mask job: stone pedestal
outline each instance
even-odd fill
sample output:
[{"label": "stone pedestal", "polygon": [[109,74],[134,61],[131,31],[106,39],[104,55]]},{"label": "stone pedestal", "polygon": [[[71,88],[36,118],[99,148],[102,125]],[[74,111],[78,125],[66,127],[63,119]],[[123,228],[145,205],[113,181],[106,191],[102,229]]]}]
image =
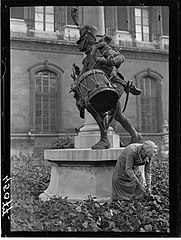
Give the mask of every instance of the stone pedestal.
[{"label": "stone pedestal", "polygon": [[97,124],[91,115],[86,111],[85,116],[85,121],[84,125],[80,130],[79,134],[75,138],[75,149],[52,149],[44,151],[44,158],[50,162],[51,162],[51,177],[49,185],[45,192],[40,195],[40,199],[44,201],[49,200],[53,196],[64,197],[68,197],[68,200],[82,200],[86,199],[89,195],[96,197],[100,201],[111,200],[112,176],[115,165],[117,160],[123,149],[124,148],[119,148],[119,137],[110,126],[108,132],[109,138],[111,145],[111,149],[96,150],[92,150],[91,147],[93,145],[100,139],[100,133],[99,128]]},{"label": "stone pedestal", "polygon": [[97,197],[97,201],[107,201],[111,199],[112,179],[113,170],[117,160],[123,149],[124,148],[110,149],[103,150],[81,149],[66,149],[44,150],[44,158],[51,162],[51,177],[49,185],[45,192],[40,195],[40,199],[44,201],[49,200],[52,196],[63,197],[68,197],[68,200],[74,201],[77,200],[82,200],[86,199],[89,195]]}]

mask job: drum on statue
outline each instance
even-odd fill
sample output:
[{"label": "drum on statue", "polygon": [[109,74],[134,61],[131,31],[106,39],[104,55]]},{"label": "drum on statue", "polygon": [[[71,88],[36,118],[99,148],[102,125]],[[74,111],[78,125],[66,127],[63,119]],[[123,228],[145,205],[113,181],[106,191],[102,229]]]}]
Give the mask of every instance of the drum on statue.
[{"label": "drum on statue", "polygon": [[77,88],[80,95],[85,104],[86,108],[88,108],[92,107],[98,113],[103,113],[108,111],[112,109],[115,105],[118,99],[118,93],[116,89],[111,83],[108,79],[107,75],[102,71],[98,69],[92,69],[82,74],[78,80],[77,84]]}]

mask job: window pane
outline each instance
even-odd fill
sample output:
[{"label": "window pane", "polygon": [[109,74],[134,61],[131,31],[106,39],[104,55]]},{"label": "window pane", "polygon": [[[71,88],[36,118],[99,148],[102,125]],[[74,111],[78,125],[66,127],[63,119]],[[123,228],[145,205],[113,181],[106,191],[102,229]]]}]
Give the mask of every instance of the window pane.
[{"label": "window pane", "polygon": [[46,22],[53,23],[54,21],[54,15],[46,15]]},{"label": "window pane", "polygon": [[36,103],[36,108],[37,110],[41,110],[41,103]]},{"label": "window pane", "polygon": [[36,110],[36,116],[39,117],[41,116],[41,110]]},{"label": "window pane", "polygon": [[55,124],[55,118],[50,118],[50,124]]},{"label": "window pane", "polygon": [[136,17],[135,20],[136,24],[141,25],[141,17]]},{"label": "window pane", "polygon": [[51,109],[50,113],[50,117],[55,117],[55,111],[54,110],[52,111]]},{"label": "window pane", "polygon": [[135,16],[141,16],[141,9],[135,8]]},{"label": "window pane", "polygon": [[36,118],[36,124],[41,124],[41,118]]},{"label": "window pane", "polygon": [[43,31],[44,30],[43,27],[43,23],[41,22],[35,22],[35,28],[36,30],[40,30]]},{"label": "window pane", "polygon": [[144,36],[144,39],[143,40],[147,42],[149,42],[149,35],[148,34],[144,34],[143,38]]},{"label": "window pane", "polygon": [[44,30],[49,31],[54,31],[54,24],[48,23],[46,23],[46,29]]},{"label": "window pane", "polygon": [[37,132],[41,132],[41,125],[36,125],[36,130]]},{"label": "window pane", "polygon": [[43,124],[48,124],[49,123],[49,119],[47,118],[43,118]]},{"label": "window pane", "polygon": [[36,92],[41,92],[41,85],[39,86],[40,85],[36,85]]},{"label": "window pane", "polygon": [[37,85],[41,85],[41,77],[37,76],[36,79],[36,83]]},{"label": "window pane", "polygon": [[42,12],[43,14],[43,6],[36,6],[35,8],[35,12]]},{"label": "window pane", "polygon": [[144,9],[142,11],[143,17],[148,17],[148,10]]},{"label": "window pane", "polygon": [[50,90],[51,92],[55,92],[56,90],[56,80],[54,79],[53,78],[50,82]]},{"label": "window pane", "polygon": [[45,71],[43,71],[42,74],[44,77],[49,75],[49,72]]},{"label": "window pane", "polygon": [[55,109],[55,103],[50,103],[50,109]]},{"label": "window pane", "polygon": [[148,25],[148,18],[143,18],[143,25]]},{"label": "window pane", "polygon": [[49,128],[49,126],[47,125],[43,125],[43,131],[48,132]]},{"label": "window pane", "polygon": [[50,106],[46,103],[43,103],[43,109],[48,109],[49,107]]},{"label": "window pane", "polygon": [[148,35],[149,31],[149,27],[147,26],[143,26],[143,33],[147,33]]},{"label": "window pane", "polygon": [[50,125],[50,129],[51,131],[55,131],[56,130],[56,126],[54,125]]},{"label": "window pane", "polygon": [[43,81],[43,85],[48,86],[49,81],[47,80],[49,79],[44,79]]},{"label": "window pane", "polygon": [[43,14],[41,13],[35,13],[35,21],[43,22]]},{"label": "window pane", "polygon": [[48,95],[44,95],[43,98],[43,102],[48,102]]},{"label": "window pane", "polygon": [[136,26],[136,33],[141,33],[141,26],[137,25]]},{"label": "window pane", "polygon": [[55,100],[55,96],[51,95],[50,96],[50,102],[54,102]]},{"label": "window pane", "polygon": [[43,86],[43,91],[44,93],[48,93],[48,86]]},{"label": "window pane", "polygon": [[48,117],[49,113],[48,115],[48,110],[44,110],[43,113],[43,117]]},{"label": "window pane", "polygon": [[53,15],[54,11],[54,7],[52,6],[47,6],[45,9],[46,13],[52,13]]},{"label": "window pane", "polygon": [[136,33],[136,38],[138,41],[142,41],[142,34],[140,33]]},{"label": "window pane", "polygon": [[41,96],[35,96],[35,101],[37,102],[41,102]]}]

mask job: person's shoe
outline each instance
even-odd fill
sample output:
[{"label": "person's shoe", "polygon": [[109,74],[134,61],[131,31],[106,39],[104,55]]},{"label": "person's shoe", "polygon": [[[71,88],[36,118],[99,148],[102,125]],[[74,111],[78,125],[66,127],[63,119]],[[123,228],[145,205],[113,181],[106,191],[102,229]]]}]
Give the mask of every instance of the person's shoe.
[{"label": "person's shoe", "polygon": [[133,137],[132,135],[131,142],[132,143],[137,143],[142,140],[142,135],[140,133],[136,133]]},{"label": "person's shoe", "polygon": [[137,88],[135,88],[137,87],[133,84],[130,89],[130,93],[134,95],[140,95],[141,94],[141,90]]},{"label": "person's shoe", "polygon": [[96,143],[96,144],[92,146],[92,149],[106,149],[110,148],[110,144],[108,140],[105,141],[105,140],[100,139],[100,141]]}]

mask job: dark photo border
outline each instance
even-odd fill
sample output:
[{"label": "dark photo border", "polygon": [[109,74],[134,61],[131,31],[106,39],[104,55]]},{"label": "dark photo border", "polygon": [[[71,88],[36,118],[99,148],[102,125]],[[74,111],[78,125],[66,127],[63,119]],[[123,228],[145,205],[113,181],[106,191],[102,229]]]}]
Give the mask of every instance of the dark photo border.
[{"label": "dark photo border", "polygon": [[[138,1],[126,0],[111,0],[111,5],[134,5],[159,6],[164,5],[169,7],[170,34],[169,35],[169,171],[170,217],[170,233],[127,233],[105,232],[87,233],[81,232],[77,233],[39,232],[10,232],[10,225],[11,203],[10,190],[3,191],[3,187],[7,185],[11,176],[10,169],[10,106],[10,75],[11,77],[10,68],[10,7],[21,6],[44,5],[60,5],[61,1],[51,0],[53,1],[39,0],[28,1],[26,0],[1,0],[1,187],[1,231],[2,237],[144,237],[177,237],[181,236],[181,223],[180,219],[181,215],[181,189],[180,187],[181,177],[180,130],[180,4],[178,0],[160,0],[146,1],[142,0]],[[92,6],[101,5],[110,5],[110,1],[100,0],[93,0],[90,2],[83,0],[74,1],[64,1],[63,5],[86,5]]]}]

